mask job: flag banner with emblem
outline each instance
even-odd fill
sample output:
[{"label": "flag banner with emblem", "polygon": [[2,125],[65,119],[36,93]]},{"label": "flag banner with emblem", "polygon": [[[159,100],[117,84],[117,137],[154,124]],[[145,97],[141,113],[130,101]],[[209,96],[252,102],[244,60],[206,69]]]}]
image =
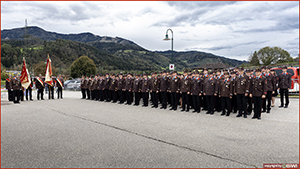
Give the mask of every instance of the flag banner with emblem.
[{"label": "flag banner with emblem", "polygon": [[45,79],[45,83],[49,84],[49,85],[53,86],[53,82],[51,76],[52,78],[52,71],[51,60],[49,56],[49,53],[48,55],[46,67]]},{"label": "flag banner with emblem", "polygon": [[26,67],[25,58],[23,58],[23,65],[21,74],[20,78],[22,87],[24,87],[26,89],[30,86],[31,82],[30,76],[28,72],[28,69]]}]

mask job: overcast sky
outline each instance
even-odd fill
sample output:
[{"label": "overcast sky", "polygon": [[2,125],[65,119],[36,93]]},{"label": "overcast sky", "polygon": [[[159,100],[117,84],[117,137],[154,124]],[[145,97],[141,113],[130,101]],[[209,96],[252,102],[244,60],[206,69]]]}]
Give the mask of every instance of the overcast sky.
[{"label": "overcast sky", "polygon": [[[56,1],[52,2],[13,2],[1,1],[1,30],[15,28],[23,27],[27,18],[28,25],[41,27],[45,30],[64,34],[88,32],[102,36],[121,37],[132,41],[149,50],[171,50],[171,41],[163,41],[167,29],[170,28],[174,31],[174,50],[179,51],[184,51],[193,50],[211,53],[218,55],[241,60],[247,60],[250,54],[266,46],[278,46],[288,51],[293,58],[299,55],[299,2],[272,2],[268,1],[264,2],[223,2],[202,1],[198,2],[149,2],[145,1],[137,2],[69,2],[60,2]],[[170,31],[168,36],[171,37]]]}]

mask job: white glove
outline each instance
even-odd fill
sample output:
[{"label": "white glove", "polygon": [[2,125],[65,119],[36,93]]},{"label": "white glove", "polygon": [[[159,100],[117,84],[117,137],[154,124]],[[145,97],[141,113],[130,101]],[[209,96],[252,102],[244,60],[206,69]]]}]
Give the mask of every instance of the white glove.
[{"label": "white glove", "polygon": [[10,90],[13,91],[13,89]]}]

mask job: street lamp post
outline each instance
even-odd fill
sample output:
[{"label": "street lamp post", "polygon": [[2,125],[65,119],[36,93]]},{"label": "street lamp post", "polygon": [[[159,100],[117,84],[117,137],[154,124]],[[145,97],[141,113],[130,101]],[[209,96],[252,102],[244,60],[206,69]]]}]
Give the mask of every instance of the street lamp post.
[{"label": "street lamp post", "polygon": [[[166,34],[165,39],[162,40],[167,40],[165,41],[170,40],[171,40],[171,44],[172,56],[172,64],[174,64],[173,59],[173,31],[169,28],[166,32]],[[168,36],[168,31],[170,30],[172,34],[172,38],[170,39]]]}]

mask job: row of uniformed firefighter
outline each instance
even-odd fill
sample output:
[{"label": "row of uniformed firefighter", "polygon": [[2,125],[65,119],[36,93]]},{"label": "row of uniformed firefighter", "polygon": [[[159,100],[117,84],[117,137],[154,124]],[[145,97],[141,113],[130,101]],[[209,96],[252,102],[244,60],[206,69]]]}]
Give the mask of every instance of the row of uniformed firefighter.
[{"label": "row of uniformed firefighter", "polygon": [[[160,109],[166,109],[168,104],[170,105],[170,110],[176,110],[180,102],[182,110],[189,112],[190,108],[194,109],[193,113],[195,112],[200,113],[201,107],[205,110],[207,110],[206,114],[214,114],[214,111],[222,112],[222,115],[229,116],[231,112],[238,113],[237,118],[242,116],[245,118],[250,115],[253,108],[254,114],[252,119],[261,119],[261,110],[270,114],[271,106],[271,98],[278,89],[288,91],[291,85],[290,75],[285,67],[282,74],[277,76],[270,73],[270,68],[266,67],[266,72],[261,72],[261,69],[256,69],[254,77],[253,71],[240,68],[235,71],[231,71],[226,70],[213,72],[209,72],[205,68],[200,74],[198,71],[190,72],[185,71],[182,75],[178,75],[176,71],[169,73],[164,71],[159,74],[153,72],[150,79],[145,72],[142,76],[137,74],[133,77],[130,73],[125,76],[121,73],[117,75],[111,74],[99,75],[88,77],[82,76],[81,83],[82,99],[87,99],[103,101],[122,104],[126,102],[127,105],[131,105],[134,101],[134,106],[138,106],[142,98],[143,100],[143,106],[148,107],[149,93],[150,92],[152,108],[158,108],[158,104],[161,104]],[[289,103],[287,96],[285,109]],[[280,106],[283,107],[283,98]]]}]

